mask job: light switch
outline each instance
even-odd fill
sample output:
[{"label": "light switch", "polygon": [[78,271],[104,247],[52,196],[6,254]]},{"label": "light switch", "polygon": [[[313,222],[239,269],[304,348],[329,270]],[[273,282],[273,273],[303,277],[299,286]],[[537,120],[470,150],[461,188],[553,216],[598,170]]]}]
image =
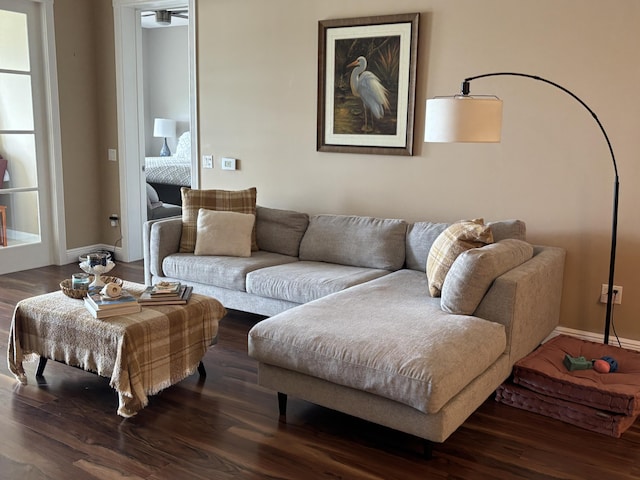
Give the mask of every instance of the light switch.
[{"label": "light switch", "polygon": [[108,160],[113,162],[117,161],[117,150],[115,149],[108,149]]}]

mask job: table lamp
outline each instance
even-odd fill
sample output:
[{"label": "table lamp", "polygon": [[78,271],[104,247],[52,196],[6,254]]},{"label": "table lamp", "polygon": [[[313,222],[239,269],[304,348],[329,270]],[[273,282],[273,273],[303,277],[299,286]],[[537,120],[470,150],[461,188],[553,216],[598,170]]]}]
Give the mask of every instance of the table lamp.
[{"label": "table lamp", "polygon": [[608,345],[612,314],[615,260],[617,239],[619,184],[618,171],[614,153],[608,136],[602,124],[592,109],[587,106],[585,102],[563,86],[538,76],[523,73],[507,72],[496,72],[466,78],[462,84],[461,93],[454,96],[433,98],[426,101],[425,142],[500,142],[502,119],[502,100],[494,96],[470,96],[470,82],[480,78],[499,76],[511,76],[522,77],[540,81],[563,91],[581,104],[595,120],[608,146],[614,171],[614,187],[612,232],[604,337],[604,343]]},{"label": "table lamp", "polygon": [[171,152],[168,146],[167,141],[167,136],[172,138],[176,136],[176,122],[175,120],[160,118],[155,118],[154,123],[154,137],[164,137],[164,142],[162,148],[160,152],[160,156],[171,156]]}]

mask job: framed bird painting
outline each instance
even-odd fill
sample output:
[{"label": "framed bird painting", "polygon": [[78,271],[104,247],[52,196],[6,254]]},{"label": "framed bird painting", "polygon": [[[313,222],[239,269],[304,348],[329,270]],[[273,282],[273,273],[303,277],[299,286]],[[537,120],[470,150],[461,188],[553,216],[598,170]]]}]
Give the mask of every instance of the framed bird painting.
[{"label": "framed bird painting", "polygon": [[317,151],[395,155],[413,155],[413,128],[414,120],[418,29],[419,13],[320,21],[318,33],[318,104]]}]

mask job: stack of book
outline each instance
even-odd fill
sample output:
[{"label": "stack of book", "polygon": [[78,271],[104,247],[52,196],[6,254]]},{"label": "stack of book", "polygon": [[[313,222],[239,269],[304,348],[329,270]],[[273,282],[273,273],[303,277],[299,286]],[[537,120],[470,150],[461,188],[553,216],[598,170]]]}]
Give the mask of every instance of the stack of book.
[{"label": "stack of book", "polygon": [[190,297],[192,292],[192,287],[183,285],[179,282],[162,282],[146,288],[144,292],[141,295],[138,301],[140,305],[175,305],[186,304]]},{"label": "stack of book", "polygon": [[84,300],[85,306],[94,318],[104,318],[117,315],[122,315],[140,312],[141,308],[136,297],[133,296],[124,289],[118,298],[111,298],[101,295],[99,291],[94,291],[90,290]]}]

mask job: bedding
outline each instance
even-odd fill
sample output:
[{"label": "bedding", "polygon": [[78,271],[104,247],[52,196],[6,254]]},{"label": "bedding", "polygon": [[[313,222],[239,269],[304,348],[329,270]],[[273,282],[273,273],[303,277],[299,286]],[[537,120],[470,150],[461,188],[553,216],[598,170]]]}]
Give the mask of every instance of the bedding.
[{"label": "bedding", "polygon": [[149,183],[166,184],[190,187],[191,183],[191,160],[185,162],[173,156],[167,157],[145,157],[145,169],[146,181]]},{"label": "bedding", "polygon": [[147,183],[156,184],[164,184],[191,187],[191,147],[190,132],[187,131],[180,135],[176,148],[175,154],[167,157],[145,157],[145,173]]}]

